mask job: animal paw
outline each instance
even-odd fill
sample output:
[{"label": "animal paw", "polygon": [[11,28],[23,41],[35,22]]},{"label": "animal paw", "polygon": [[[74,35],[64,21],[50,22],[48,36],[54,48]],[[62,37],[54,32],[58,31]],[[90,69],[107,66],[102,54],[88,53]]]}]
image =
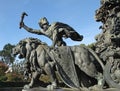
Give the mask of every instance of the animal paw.
[{"label": "animal paw", "polygon": [[48,85],[47,88],[49,90],[53,90],[57,87],[56,84],[56,83],[51,84],[53,85]]},{"label": "animal paw", "polygon": [[25,84],[24,89],[30,89],[32,87],[30,85],[26,85]]}]

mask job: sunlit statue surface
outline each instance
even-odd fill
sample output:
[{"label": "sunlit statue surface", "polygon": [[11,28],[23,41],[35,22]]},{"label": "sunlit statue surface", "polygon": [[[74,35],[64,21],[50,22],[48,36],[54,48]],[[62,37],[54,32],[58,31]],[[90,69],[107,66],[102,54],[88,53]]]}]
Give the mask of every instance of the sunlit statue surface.
[{"label": "sunlit statue surface", "polygon": [[[97,68],[94,63],[96,61],[97,64],[101,66],[102,69],[104,69],[104,65],[103,64],[99,58],[93,50],[87,47],[78,45],[79,46],[66,46],[66,44],[63,40],[62,38],[64,37],[66,38],[70,38],[75,41],[81,41],[83,38],[83,36],[77,33],[73,28],[66,24],[58,22],[53,23],[50,25],[46,18],[41,18],[39,24],[41,28],[41,30],[37,30],[30,28],[24,24],[23,20],[25,15],[28,15],[24,12],[21,17],[20,28],[23,28],[29,32],[41,35],[44,35],[51,39],[53,42],[52,46],[48,46],[47,43],[42,42],[40,39],[32,38],[26,38],[22,40],[17,44],[15,48],[13,48],[13,53],[14,55],[18,55],[19,53],[19,58],[24,58],[26,59],[26,63],[25,65],[26,69],[25,72],[25,76],[29,76],[30,73],[31,75],[31,82],[27,85],[24,86],[24,89],[33,88],[36,83],[38,84],[41,74],[46,74],[50,77],[51,81],[52,82],[46,86],[51,89],[56,88],[59,86],[59,82],[56,76],[56,72],[57,72],[64,84],[68,86],[68,87],[80,89],[81,86],[85,86],[89,87],[95,84],[95,83],[99,85],[99,86],[103,86],[102,85],[103,78],[101,72],[97,70]],[[89,82],[85,83],[87,82],[83,79],[89,80]],[[80,75],[84,75],[84,77],[82,76]],[[94,80],[91,79],[94,78]]]},{"label": "sunlit statue surface", "polygon": [[[17,47],[13,48],[13,54],[15,55],[19,54],[19,58],[24,58],[27,60],[28,60],[29,67],[26,69],[28,69],[28,73],[32,74],[30,84],[26,85],[25,88],[32,88],[37,81],[39,81],[39,76],[40,78],[41,74],[47,74],[51,79],[51,84],[50,84],[46,87],[50,88],[54,88],[58,87],[59,82],[56,76],[55,72],[57,71],[59,75],[62,80],[68,87],[80,89],[80,87],[83,83],[84,85],[89,87],[89,86],[93,85],[91,78],[92,78],[96,79],[98,81],[98,85],[101,86],[102,84],[102,80],[100,79],[101,73],[97,71],[97,69],[94,63],[95,62],[96,62],[102,66],[103,69],[104,67],[104,66],[101,62],[101,61],[94,51],[86,47],[80,46],[63,46],[52,49],[47,44],[42,42],[38,39],[32,38],[27,38],[22,40],[15,46]],[[90,81],[87,83],[82,79],[86,79],[85,78]],[[89,76],[88,78],[84,76],[82,76],[83,74],[87,76],[87,75]],[[29,54],[29,58],[28,56]]]},{"label": "sunlit statue surface", "polygon": [[[77,33],[73,28],[66,24],[59,22],[55,22],[51,24],[50,25],[46,17],[43,17],[43,19],[42,17],[38,23],[41,29],[38,29],[40,30],[30,28],[24,24],[23,19],[22,17],[22,21],[20,23],[20,28],[23,28],[29,32],[34,33],[40,35],[44,35],[51,39],[53,41],[52,46],[53,47],[55,47],[55,45],[60,46],[66,46],[66,44],[63,40],[62,38],[64,37],[65,38],[70,38],[75,41],[82,41],[83,37],[83,36]],[[24,16],[24,13],[23,14]]]},{"label": "sunlit statue surface", "polygon": [[[41,18],[39,22],[40,29],[39,30],[33,29],[24,24],[23,20],[25,15],[28,15],[24,12],[21,17],[20,28],[24,28],[26,31],[40,35],[44,35],[51,39],[53,43],[52,42],[52,46],[48,46],[48,44],[36,38],[27,38],[20,40],[20,42],[14,47],[12,51],[13,55],[19,55],[19,59],[24,58],[26,59],[25,68],[26,68],[25,73],[26,78],[30,75],[31,80],[29,84],[25,85],[24,88],[25,90],[33,88],[37,85],[42,86],[42,85],[39,78],[40,78],[42,74],[48,75],[50,78],[50,82],[45,85],[44,84],[45,88],[53,89],[58,88],[63,88],[60,86],[61,80],[64,85],[68,87],[77,89],[79,91],[83,88],[86,87],[91,91],[105,91],[102,89],[113,88],[120,89],[120,0],[101,0],[101,4],[100,8],[96,10],[96,12],[95,17],[96,21],[100,22],[104,25],[102,25],[98,28],[103,30],[102,31],[102,32],[95,37],[96,41],[94,44],[94,50],[88,47],[79,45],[69,46],[64,42],[62,38],[70,38],[75,41],[82,41],[83,37],[83,36],[76,32],[73,28],[68,25],[63,23],[57,22],[50,24],[46,18],[46,17]],[[120,91],[118,90],[111,90],[114,91]],[[59,77],[60,79],[57,78]]]}]

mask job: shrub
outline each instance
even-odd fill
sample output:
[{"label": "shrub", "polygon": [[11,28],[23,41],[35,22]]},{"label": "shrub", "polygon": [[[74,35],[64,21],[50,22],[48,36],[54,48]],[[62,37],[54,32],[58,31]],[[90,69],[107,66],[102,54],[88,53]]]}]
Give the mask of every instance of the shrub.
[{"label": "shrub", "polygon": [[7,80],[7,81],[16,82],[22,82],[23,81],[23,77],[19,74],[15,73],[8,73],[6,74]]},{"label": "shrub", "polygon": [[7,65],[0,61],[0,75],[4,75],[6,70],[8,69],[8,66]]},{"label": "shrub", "polygon": [[6,81],[7,79],[7,77],[3,75],[4,76],[0,76],[0,81]]},{"label": "shrub", "polygon": [[0,60],[0,81],[6,81],[7,79],[6,75],[5,77],[5,72],[8,68],[8,66],[2,62]]}]

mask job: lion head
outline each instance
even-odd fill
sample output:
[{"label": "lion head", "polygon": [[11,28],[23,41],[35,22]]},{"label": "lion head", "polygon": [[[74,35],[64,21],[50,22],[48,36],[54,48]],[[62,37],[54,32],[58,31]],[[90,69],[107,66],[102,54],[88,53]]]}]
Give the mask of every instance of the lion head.
[{"label": "lion head", "polygon": [[20,41],[12,50],[12,54],[15,56],[19,54],[19,56],[18,56],[20,59],[25,57],[26,55],[26,50],[25,45],[26,47],[26,42],[22,41]]},{"label": "lion head", "polygon": [[21,58],[25,58],[28,52],[29,52],[29,53],[39,45],[41,44],[45,44],[45,43],[40,41],[39,39],[35,38],[27,38],[22,40],[12,49],[12,53],[14,56],[19,55],[18,57],[21,59]]}]

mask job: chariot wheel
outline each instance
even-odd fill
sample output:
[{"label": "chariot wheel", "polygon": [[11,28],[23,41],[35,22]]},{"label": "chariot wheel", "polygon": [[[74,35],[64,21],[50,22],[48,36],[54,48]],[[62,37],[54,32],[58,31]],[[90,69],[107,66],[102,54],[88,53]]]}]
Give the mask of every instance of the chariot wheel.
[{"label": "chariot wheel", "polygon": [[[111,60],[107,62],[105,66],[104,73],[103,74],[107,84],[110,85],[108,86],[112,88],[116,88],[120,89],[120,59],[116,59],[112,60],[111,62]],[[113,58],[112,57],[112,59],[113,59]]]}]

